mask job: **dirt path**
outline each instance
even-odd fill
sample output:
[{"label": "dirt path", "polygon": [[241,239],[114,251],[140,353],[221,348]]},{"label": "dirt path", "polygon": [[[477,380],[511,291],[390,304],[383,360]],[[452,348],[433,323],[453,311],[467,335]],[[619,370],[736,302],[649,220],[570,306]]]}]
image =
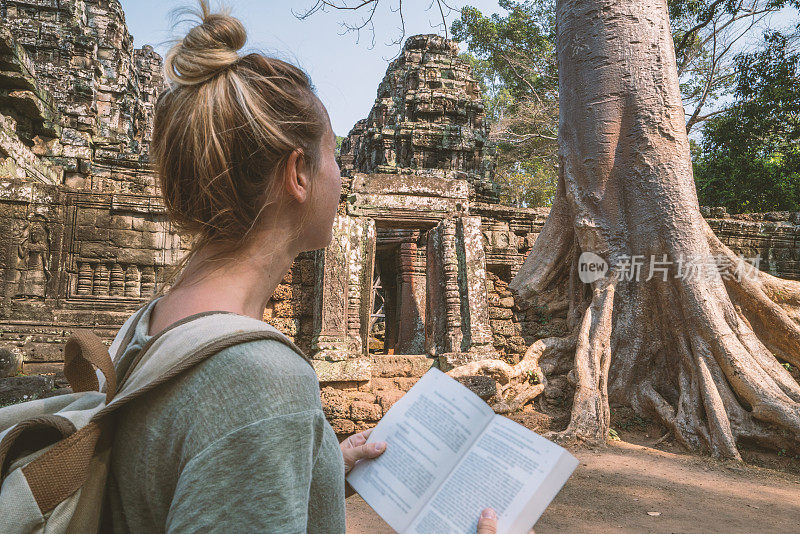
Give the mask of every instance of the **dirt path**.
[{"label": "dirt path", "polygon": [[[613,442],[607,449],[599,451],[582,450],[575,453],[581,463],[570,480],[536,525],[537,534],[560,533],[730,533],[800,533],[800,476],[770,469],[721,463],[707,458],[668,452],[622,442]],[[357,494],[347,501],[348,534],[380,534],[393,532]],[[646,512],[661,512],[657,517]]]}]

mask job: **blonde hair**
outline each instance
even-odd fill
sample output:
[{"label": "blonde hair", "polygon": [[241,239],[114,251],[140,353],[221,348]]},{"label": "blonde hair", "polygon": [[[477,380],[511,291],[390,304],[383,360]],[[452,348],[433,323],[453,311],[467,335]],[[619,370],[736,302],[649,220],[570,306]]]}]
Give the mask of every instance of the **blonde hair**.
[{"label": "blonde hair", "polygon": [[266,208],[274,202],[277,187],[275,178],[284,168],[290,154],[298,148],[312,173],[318,168],[320,141],[327,128],[327,115],[307,75],[300,69],[282,60],[255,53],[240,56],[238,52],[245,44],[247,37],[244,25],[226,12],[212,13],[207,0],[200,0],[197,15],[201,21],[168,51],[164,67],[170,86],[158,99],[155,108],[151,153],[168,216],[177,231],[192,237],[189,252],[171,269],[159,293],[172,281],[198,251],[212,243],[221,250],[210,259],[235,252],[247,245]]}]

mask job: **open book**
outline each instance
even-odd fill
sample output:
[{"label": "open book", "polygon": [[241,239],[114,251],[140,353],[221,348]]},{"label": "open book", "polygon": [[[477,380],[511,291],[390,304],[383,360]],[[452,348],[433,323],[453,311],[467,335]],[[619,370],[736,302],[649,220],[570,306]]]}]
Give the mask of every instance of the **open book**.
[{"label": "open book", "polygon": [[347,481],[390,526],[400,533],[435,534],[446,533],[475,534],[481,510],[491,506],[498,514],[498,534],[527,534],[577,466],[579,461],[564,449],[504,416],[497,415],[483,400],[457,381],[436,368],[431,368],[384,416],[370,434],[368,442],[386,441],[386,452],[374,459],[358,461],[347,477]]}]

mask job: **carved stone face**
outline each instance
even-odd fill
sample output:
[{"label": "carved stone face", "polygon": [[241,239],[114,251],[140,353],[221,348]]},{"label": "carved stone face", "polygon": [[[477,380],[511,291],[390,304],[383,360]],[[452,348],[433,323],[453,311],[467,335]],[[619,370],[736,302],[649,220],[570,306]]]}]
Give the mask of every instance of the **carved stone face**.
[{"label": "carved stone face", "polygon": [[31,226],[30,235],[30,241],[33,243],[45,243],[47,239],[47,235],[45,229],[40,223],[36,223]]}]

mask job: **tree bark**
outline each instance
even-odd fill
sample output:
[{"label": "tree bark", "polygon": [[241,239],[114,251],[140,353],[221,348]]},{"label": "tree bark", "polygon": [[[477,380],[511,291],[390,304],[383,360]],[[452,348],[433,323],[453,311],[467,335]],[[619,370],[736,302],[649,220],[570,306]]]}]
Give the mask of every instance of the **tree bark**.
[{"label": "tree bark", "polygon": [[[571,376],[574,392],[570,424],[560,437],[595,443],[605,442],[609,428],[609,405],[629,405],[640,415],[657,418],[686,447],[709,451],[716,456],[740,458],[739,445],[748,440],[767,446],[800,450],[800,386],[777,359],[800,365],[800,283],[779,279],[760,272],[744,277],[752,269],[716,238],[700,212],[694,183],[666,0],[558,0],[556,6],[560,101],[559,144],[560,172],[557,194],[550,215],[528,258],[510,285],[519,303],[530,302],[566,284],[571,332],[566,341],[539,340],[520,363],[499,371],[495,361],[478,362],[450,371],[455,376],[493,369],[494,376],[505,380],[501,410],[526,403],[534,391],[521,383],[548,347],[575,347]],[[578,279],[578,258],[582,252],[598,253],[610,266],[607,276],[586,285]],[[639,279],[623,268],[634,255],[646,259]],[[667,271],[648,278],[651,259],[662,261]],[[686,274],[687,265],[700,266]]]}]

